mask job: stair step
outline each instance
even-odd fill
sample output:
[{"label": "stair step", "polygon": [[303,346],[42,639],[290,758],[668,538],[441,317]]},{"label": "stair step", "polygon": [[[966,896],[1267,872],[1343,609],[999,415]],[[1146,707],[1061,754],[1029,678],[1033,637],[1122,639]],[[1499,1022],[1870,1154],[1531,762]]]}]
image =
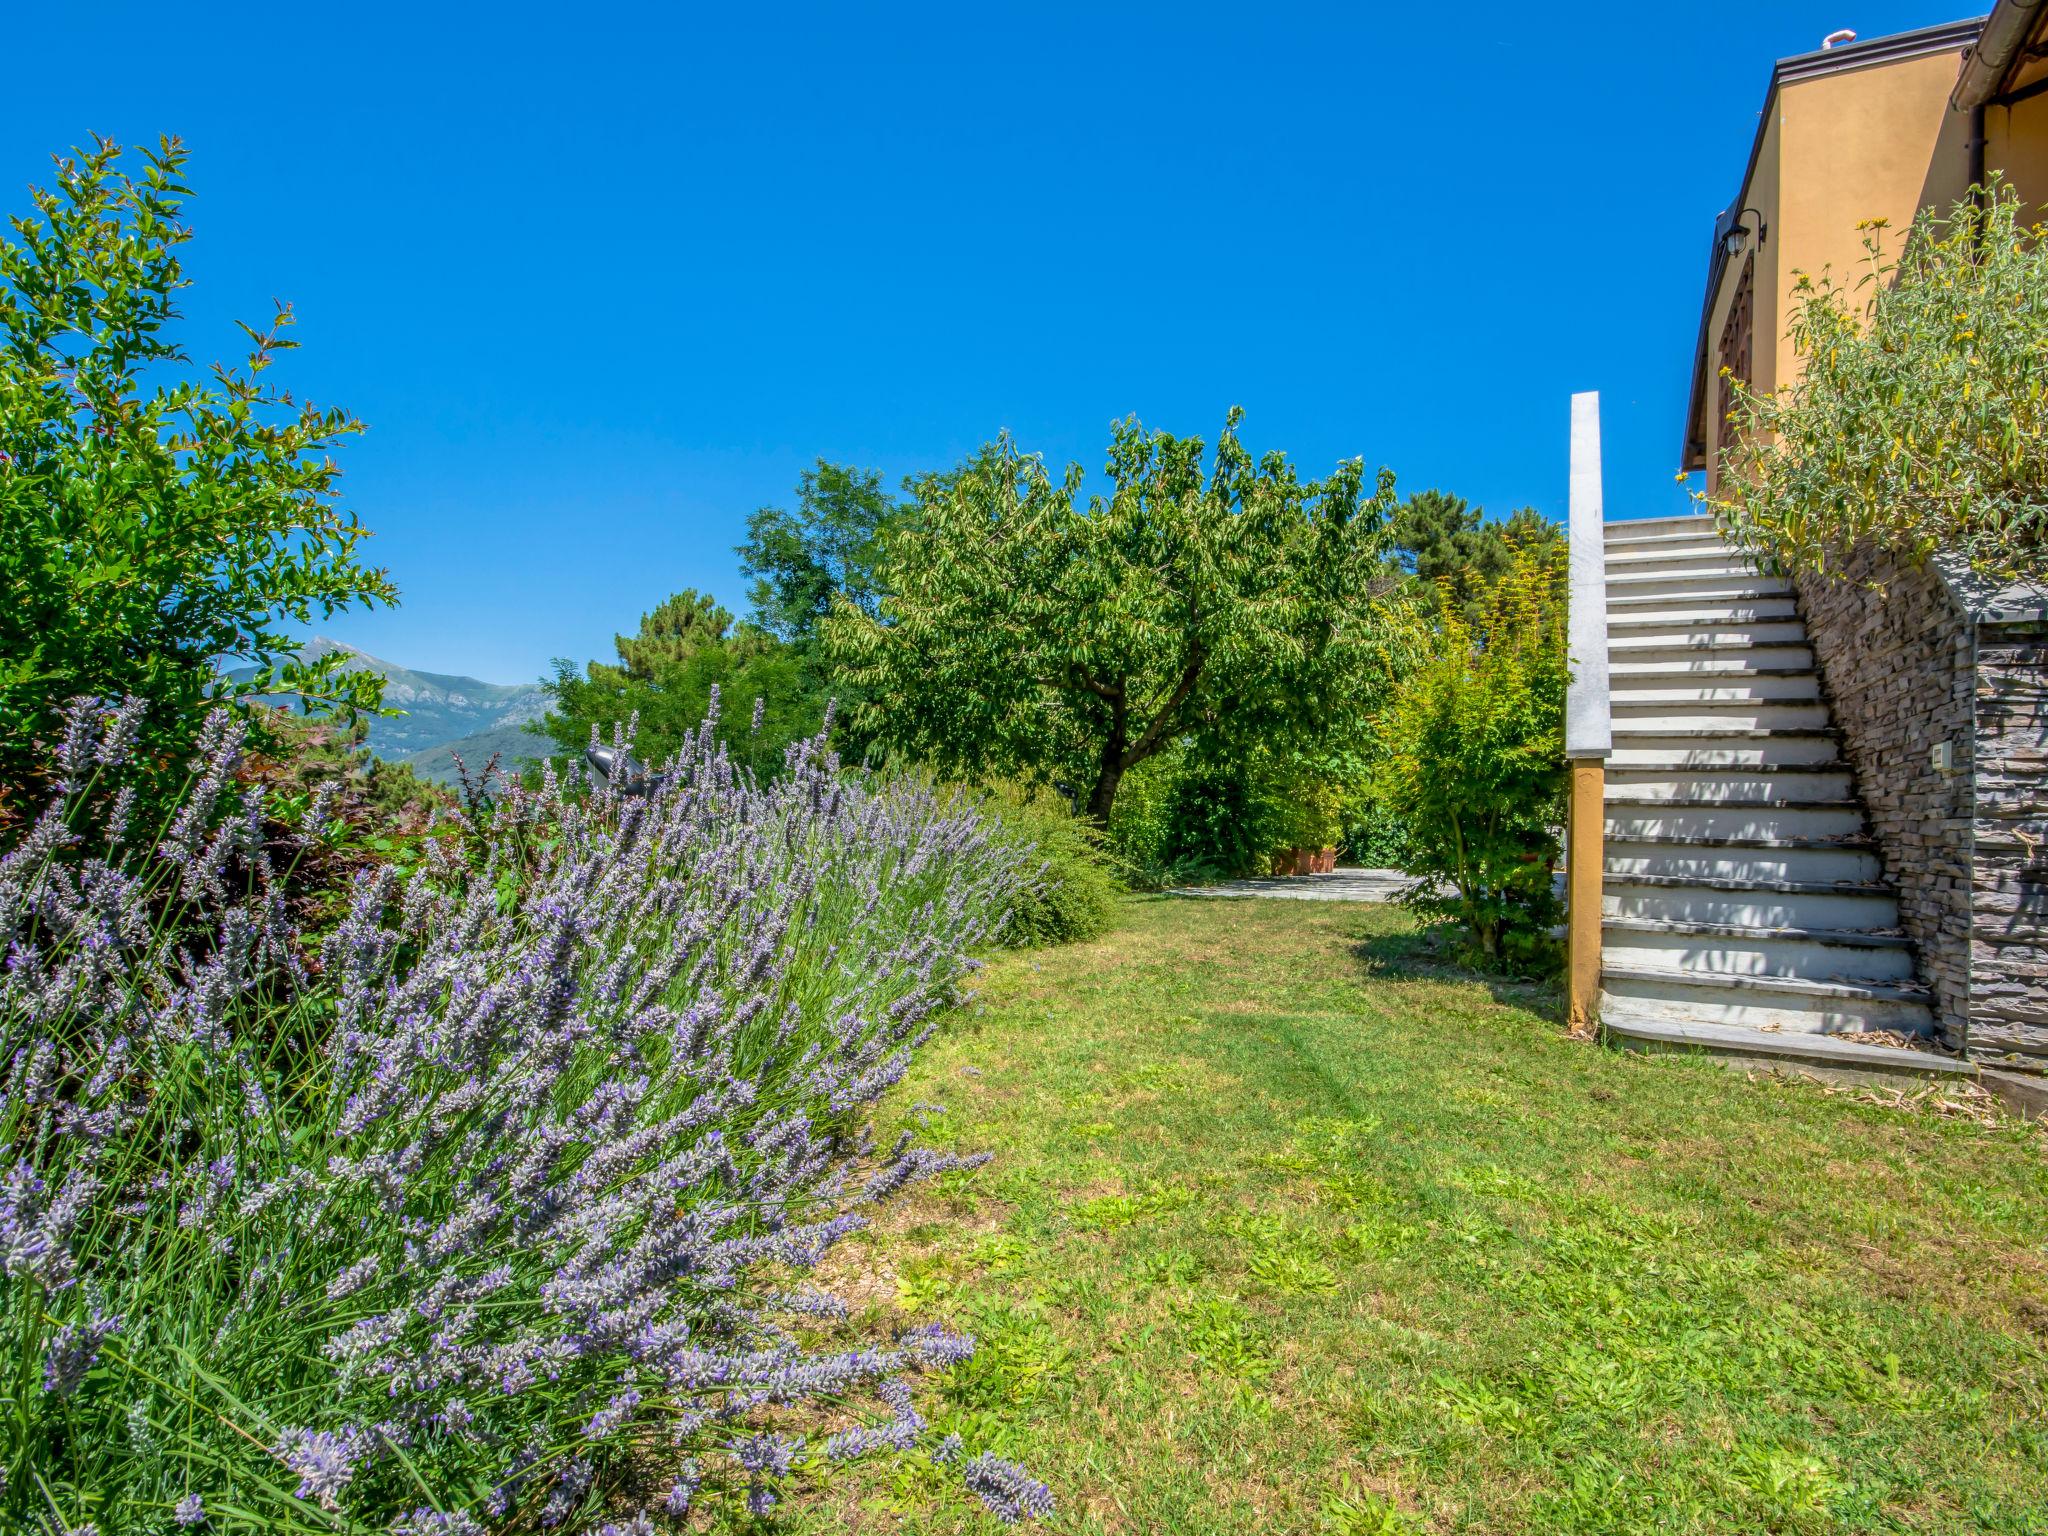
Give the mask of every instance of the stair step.
[{"label": "stair step", "polygon": [[1729,889],[1744,882],[1705,883],[1655,879],[1641,880],[1603,872],[1602,916],[1607,920],[1709,926],[1716,933],[1765,930],[1780,936],[1846,931],[1880,933],[1895,932],[1899,921],[1898,898],[1883,889],[1809,887],[1803,890],[1770,889],[1770,885],[1790,886],[1793,882],[1747,882],[1747,889]]},{"label": "stair step", "polygon": [[1725,573],[1710,573],[1694,576],[1641,572],[1625,572],[1606,576],[1610,602],[1649,597],[1679,598],[1693,602],[1719,601],[1734,602],[1791,595],[1793,590],[1787,578],[1747,574],[1732,580]]},{"label": "stair step", "polygon": [[1610,677],[1628,679],[1684,679],[1739,678],[1762,676],[1813,676],[1815,671],[1813,656],[1808,647],[1784,646],[1728,648],[1689,652],[1683,648],[1666,647],[1644,651],[1610,650]]},{"label": "stair step", "polygon": [[1882,879],[1881,862],[1871,845],[1852,840],[1647,839],[1610,840],[1603,856],[1603,880],[1667,879],[1676,882],[1782,882],[1792,886],[1873,886]]},{"label": "stair step", "polygon": [[1605,776],[1604,802],[1609,806],[1860,807],[1851,797],[1851,777],[1847,766],[1803,764],[1764,767],[1732,766],[1690,767],[1610,766]]},{"label": "stair step", "polygon": [[1696,730],[1718,735],[1737,730],[1777,730],[1805,733],[1828,726],[1828,709],[1819,699],[1787,700],[1698,699],[1679,704],[1657,700],[1635,703],[1610,697],[1611,721],[1613,730],[1665,734]]},{"label": "stair step", "polygon": [[1705,804],[1644,804],[1610,803],[1604,806],[1606,837],[1615,840],[1675,840],[1694,837],[1758,840],[1781,838],[1814,840],[1859,838],[1865,830],[1862,806],[1853,802],[1797,803],[1774,799],[1759,804],[1739,800]]},{"label": "stair step", "polygon": [[1745,556],[1717,543],[1701,541],[1677,546],[1655,547],[1609,545],[1604,554],[1604,568],[1611,575],[1623,573],[1660,572],[1675,575],[1699,572],[1748,578],[1759,574]]},{"label": "stair step", "polygon": [[1834,741],[1825,737],[1729,738],[1724,739],[1636,736],[1616,741],[1607,760],[1607,775],[1639,772],[1738,771],[1763,772],[1845,770]]},{"label": "stair step", "polygon": [[1617,981],[1695,988],[1720,987],[1741,991],[1781,993],[1788,996],[1863,1002],[1924,1003],[1932,996],[1926,987],[1913,980],[1855,981],[1734,973],[1720,974],[1704,972],[1697,969],[1635,965],[1605,965],[1602,972],[1603,983]]},{"label": "stair step", "polygon": [[1649,625],[1739,625],[1757,623],[1798,622],[1797,601],[1789,594],[1745,600],[1730,599],[1691,601],[1648,594],[1627,595],[1609,593],[1607,602],[1609,634]]},{"label": "stair step", "polygon": [[1796,880],[1769,878],[1640,874],[1610,874],[1606,876],[1607,883],[1660,888],[1713,890],[1737,893],[1749,892],[1802,895],[1837,895],[1894,897],[1891,887],[1876,882]]},{"label": "stair step", "polygon": [[1603,918],[1603,930],[1683,937],[1709,937],[1761,941],[1786,941],[1857,948],[1912,949],[1912,941],[1902,933],[1860,928],[1812,928],[1765,926],[1710,921],[1623,917]]},{"label": "stair step", "polygon": [[1802,849],[1822,849],[1845,852],[1875,852],[1875,845],[1860,835],[1745,835],[1700,833],[1639,836],[1609,834],[1605,841],[1611,846],[1662,845],[1771,851]]},{"label": "stair step", "polygon": [[1619,535],[1630,538],[1651,537],[1675,533],[1689,533],[1701,530],[1719,530],[1712,514],[1689,513],[1646,518],[1608,519],[1602,525],[1604,538],[1612,539]]},{"label": "stair step", "polygon": [[1765,671],[1750,673],[1636,675],[1625,669],[1611,671],[1610,708],[1649,705],[1724,704],[1819,701],[1818,677],[1811,671],[1780,673]]},{"label": "stair step", "polygon": [[[1603,1030],[1618,1046],[1639,1051],[1674,1051],[1706,1054],[1733,1068],[1789,1072],[1826,1081],[1891,1083],[1900,1080],[1968,1080],[1978,1075],[1973,1063],[1926,1048],[1867,1044],[1855,1038],[1866,1029],[1854,1027],[1838,1031],[1761,1028],[1742,1024],[1698,1021],[1656,1012],[1623,1008],[1610,1023],[1603,1008]],[[1924,1036],[1932,1032],[1928,1029],[1904,1032]]]},{"label": "stair step", "polygon": [[1902,939],[1890,944],[1867,941],[1873,936],[1834,930],[1767,930],[1734,928],[1722,933],[1713,924],[1664,924],[1645,920],[1603,919],[1602,948],[1603,965],[1624,968],[1635,966],[1694,971],[1724,979],[1733,975],[1852,984],[1891,984],[1912,980],[1916,958],[1910,944]]},{"label": "stair step", "polygon": [[1830,725],[1795,727],[1703,727],[1668,729],[1632,722],[1626,725],[1617,723],[1611,733],[1616,738],[1668,737],[1685,739],[1784,740],[1815,738],[1835,742],[1840,740],[1840,730]]},{"label": "stair step", "polygon": [[1755,645],[1808,645],[1808,637],[1804,624],[1794,616],[1757,620],[1729,620],[1698,616],[1686,619],[1639,619],[1608,623],[1609,656],[1645,649],[1739,649]]},{"label": "stair step", "polygon": [[[1811,650],[1802,634],[1790,633],[1786,637],[1760,640],[1749,635],[1727,636],[1712,631],[1666,630],[1658,632],[1617,637],[1610,632],[1608,643],[1609,659],[1622,658],[1691,657],[1697,655],[1718,656],[1725,653],[1740,655],[1752,652],[1806,652],[1810,658]],[[1778,627],[1793,632],[1801,631],[1804,626],[1788,623]]]},{"label": "stair step", "polygon": [[1707,526],[1644,534],[1622,531],[1611,524],[1605,532],[1602,545],[1607,552],[1697,547],[1733,548],[1720,532],[1709,524]]}]

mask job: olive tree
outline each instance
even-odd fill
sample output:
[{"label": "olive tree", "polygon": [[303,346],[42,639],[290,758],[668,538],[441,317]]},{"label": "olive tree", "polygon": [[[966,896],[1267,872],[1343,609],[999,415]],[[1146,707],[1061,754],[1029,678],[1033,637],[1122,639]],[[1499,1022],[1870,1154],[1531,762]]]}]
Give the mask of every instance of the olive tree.
[{"label": "olive tree", "polygon": [[1250,741],[1265,733],[1312,735],[1341,708],[1374,654],[1370,588],[1393,490],[1386,473],[1369,491],[1360,461],[1342,463],[1323,481],[1304,481],[1278,452],[1255,459],[1237,437],[1241,413],[1233,409],[1212,454],[1201,439],[1148,431],[1132,418],[1115,426],[1106,467],[1109,491],[1083,500],[1079,465],[1057,479],[1006,436],[955,472],[914,482],[916,513],[884,536],[883,585],[888,594],[872,616],[842,601],[826,624],[827,643],[858,694],[856,730],[864,739],[965,775],[1010,774],[1062,786],[1097,825],[1106,825],[1124,775],[1183,735]]}]

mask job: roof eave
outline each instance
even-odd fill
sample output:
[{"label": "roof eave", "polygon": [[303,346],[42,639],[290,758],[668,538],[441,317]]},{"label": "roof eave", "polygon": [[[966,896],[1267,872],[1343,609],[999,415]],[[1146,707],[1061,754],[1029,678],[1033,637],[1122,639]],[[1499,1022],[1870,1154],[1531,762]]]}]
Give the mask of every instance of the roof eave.
[{"label": "roof eave", "polygon": [[2048,0],[1999,0],[1984,20],[1979,36],[1967,55],[1951,98],[1952,109],[1970,110],[1990,104],[2005,92],[2023,59],[2027,45],[2037,27]]}]

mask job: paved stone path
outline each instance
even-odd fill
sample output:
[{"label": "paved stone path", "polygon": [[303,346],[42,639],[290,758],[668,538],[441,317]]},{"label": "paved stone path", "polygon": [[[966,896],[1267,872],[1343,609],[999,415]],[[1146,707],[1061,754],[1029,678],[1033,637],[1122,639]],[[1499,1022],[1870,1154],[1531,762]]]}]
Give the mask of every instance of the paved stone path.
[{"label": "paved stone path", "polygon": [[1387,902],[1413,882],[1398,869],[1349,867],[1327,873],[1281,877],[1239,879],[1208,886],[1176,888],[1167,894],[1207,897],[1234,897],[1365,902]]}]

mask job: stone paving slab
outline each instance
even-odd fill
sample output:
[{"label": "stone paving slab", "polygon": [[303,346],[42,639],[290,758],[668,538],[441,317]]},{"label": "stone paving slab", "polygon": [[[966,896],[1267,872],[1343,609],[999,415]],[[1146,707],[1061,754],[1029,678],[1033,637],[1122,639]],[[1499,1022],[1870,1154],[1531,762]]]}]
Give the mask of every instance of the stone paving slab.
[{"label": "stone paving slab", "polygon": [[1413,882],[1409,876],[1394,868],[1345,867],[1328,873],[1239,879],[1211,885],[1175,888],[1166,893],[1181,896],[1253,898],[1365,902],[1388,902]]}]

